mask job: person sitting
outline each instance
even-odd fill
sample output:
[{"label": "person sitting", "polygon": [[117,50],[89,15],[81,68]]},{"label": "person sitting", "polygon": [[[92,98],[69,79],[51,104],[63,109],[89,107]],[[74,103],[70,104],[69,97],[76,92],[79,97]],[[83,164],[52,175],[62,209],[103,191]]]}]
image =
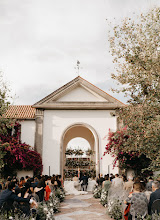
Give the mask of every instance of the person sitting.
[{"label": "person sitting", "polygon": [[39,202],[43,202],[44,198],[45,194],[44,196],[45,189],[43,180],[41,179],[38,184],[37,187],[34,188],[34,192],[37,196],[38,194],[39,200]]},{"label": "person sitting", "polygon": [[[29,199],[33,199],[33,196],[32,195],[30,189],[30,184],[26,182],[24,185],[25,186],[21,188],[21,193],[18,194],[19,197],[27,198]],[[30,208],[35,208],[35,210],[38,206],[38,204],[33,200],[33,203],[31,204],[28,203],[26,204],[23,202],[20,203],[20,210],[27,215],[31,214],[30,213]]]},{"label": "person sitting", "polygon": [[152,185],[153,179],[154,178],[150,177],[146,185],[146,190],[148,191],[152,191]]},{"label": "person sitting", "polygon": [[17,196],[14,191],[15,189],[15,182],[12,182],[8,183],[8,189],[5,190],[1,192],[0,197],[0,206],[1,210],[3,207],[7,212],[11,211],[15,211],[14,210],[15,207],[13,205],[14,201],[19,202],[17,203],[22,202],[23,202],[27,204],[32,204],[33,202],[33,200],[29,198],[25,198]]},{"label": "person sitting", "polygon": [[115,174],[115,178],[113,179],[112,180],[112,186],[117,187],[118,187],[122,188],[123,184],[123,182],[122,178],[119,177],[119,174]]},{"label": "person sitting", "polygon": [[126,205],[127,204],[131,204],[130,209],[130,214],[128,218],[129,220],[132,219],[137,219],[137,217],[141,217],[142,218],[146,216],[148,212],[148,201],[146,196],[144,192],[142,192],[142,190],[140,182],[136,183],[134,183],[133,186],[133,193],[129,195],[127,199],[124,201]]},{"label": "person sitting", "polygon": [[111,181],[109,180],[109,176],[105,175],[105,180],[103,182],[102,186],[104,189],[104,190],[108,192],[111,185]]},{"label": "person sitting", "polygon": [[23,187],[26,181],[25,181],[24,177],[21,177],[20,181],[19,186],[21,189]]},{"label": "person sitting", "polygon": [[103,178],[103,174],[100,174],[98,179],[97,180],[98,186],[102,186],[102,184],[105,179]]},{"label": "person sitting", "polygon": [[152,184],[152,193],[151,193],[149,202],[148,209],[149,214],[153,214],[151,212],[152,205],[155,200],[160,199],[160,183],[157,181],[153,181]]},{"label": "person sitting", "polygon": [[44,196],[46,202],[47,201],[48,201],[50,196],[51,190],[50,185],[51,187],[51,178],[48,176],[46,176],[45,179],[46,179],[45,184],[46,184],[45,191],[45,198]]},{"label": "person sitting", "polygon": [[134,182],[133,181],[132,182],[133,178],[134,177],[130,176],[128,177],[128,181],[124,183],[124,188],[123,186],[124,190],[126,190],[129,194],[129,191],[130,193],[133,187]]}]

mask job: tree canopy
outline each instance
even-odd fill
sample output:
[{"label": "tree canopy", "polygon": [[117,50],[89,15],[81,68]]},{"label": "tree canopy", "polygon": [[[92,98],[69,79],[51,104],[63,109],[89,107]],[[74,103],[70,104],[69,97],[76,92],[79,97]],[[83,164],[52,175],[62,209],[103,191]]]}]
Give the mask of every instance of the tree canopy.
[{"label": "tree canopy", "polygon": [[8,108],[10,103],[9,99],[11,99],[10,91],[8,86],[6,82],[4,80],[2,73],[0,73],[0,134],[7,134],[7,129],[13,127],[14,127],[15,120],[8,118],[5,117],[5,114]]},{"label": "tree canopy", "polygon": [[[123,152],[138,152],[139,157],[143,154],[152,160],[151,167],[159,168],[160,162],[160,133],[159,135],[160,127],[160,8],[156,7],[146,13],[141,15],[134,19],[129,18],[125,18],[119,25],[115,25],[109,33],[110,48],[116,68],[116,73],[112,74],[112,78],[116,80],[120,84],[121,88],[115,91],[119,92],[122,91],[129,97],[128,105],[118,111],[118,117],[124,122],[122,127],[126,126],[127,128],[126,132],[128,137],[123,145]],[[117,142],[117,148],[120,143],[121,142]]]}]

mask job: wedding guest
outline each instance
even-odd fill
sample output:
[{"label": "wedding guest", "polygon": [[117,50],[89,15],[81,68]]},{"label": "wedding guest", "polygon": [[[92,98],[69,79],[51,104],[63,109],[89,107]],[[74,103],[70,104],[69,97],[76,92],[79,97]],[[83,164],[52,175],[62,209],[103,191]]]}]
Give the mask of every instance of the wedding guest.
[{"label": "wedding guest", "polygon": [[98,186],[102,186],[102,184],[105,179],[103,178],[103,174],[100,174],[99,180],[98,178],[97,180]]},{"label": "wedding guest", "polygon": [[57,175],[56,181],[57,179],[58,188],[62,187],[61,180],[61,175]]},{"label": "wedding guest", "polygon": [[48,182],[47,183],[45,189],[45,201],[48,201],[50,196],[51,190],[51,189]]},{"label": "wedding guest", "polygon": [[111,172],[110,176],[110,180],[112,183],[112,181],[115,177]]},{"label": "wedding guest", "polygon": [[2,185],[0,181],[0,193],[2,190]]},{"label": "wedding guest", "polygon": [[41,182],[40,180],[37,186],[37,187],[34,188],[34,192],[37,196],[38,195],[40,203],[41,202],[45,199],[44,198],[45,189],[44,184],[42,179]]},{"label": "wedding guest", "polygon": [[33,200],[28,198],[19,197],[14,193],[15,187],[15,182],[10,182],[8,185],[8,189],[5,189],[5,190],[1,192],[0,197],[0,209],[5,203],[5,208],[7,211],[14,210],[14,206],[13,205],[14,201],[19,202],[31,203],[29,204],[33,203]]},{"label": "wedding guest", "polygon": [[119,174],[115,174],[115,178],[113,179],[112,180],[112,186],[117,187],[118,187],[122,188],[123,184],[123,182],[122,178],[119,177]]},{"label": "wedding guest", "polygon": [[8,189],[8,185],[11,181],[12,179],[9,175],[5,184],[5,189]]},{"label": "wedding guest", "polygon": [[150,177],[146,185],[146,190],[148,191],[152,191],[152,185],[153,179],[154,178]]},{"label": "wedding guest", "polygon": [[[38,204],[33,200],[32,204],[21,202],[19,208],[20,206],[20,210],[27,215],[31,214],[30,213],[30,209],[33,208],[37,208],[38,206]],[[29,199],[33,199],[33,197],[30,190],[30,184],[26,182],[22,188],[21,189],[21,193],[18,194],[19,197],[27,198]]]},{"label": "wedding guest", "polygon": [[108,192],[111,185],[111,181],[110,181],[108,176],[106,174],[105,176],[104,180],[105,179],[102,184],[102,186],[105,190],[106,191]]},{"label": "wedding guest", "polygon": [[160,199],[160,183],[157,181],[153,181],[152,184],[152,193],[151,193],[149,202],[148,209],[149,214],[151,214],[151,210],[153,202],[158,199]]},{"label": "wedding guest", "polygon": [[23,187],[26,181],[25,181],[24,177],[21,177],[20,181],[19,186],[21,189]]},{"label": "wedding guest", "polygon": [[122,174],[122,177],[123,183],[127,182],[127,178],[126,175]]},{"label": "wedding guest", "polygon": [[128,218],[129,220],[133,219],[137,219],[137,217],[141,217],[141,218],[147,215],[148,211],[148,201],[146,196],[144,192],[141,192],[141,185],[139,181],[138,183],[134,183],[133,186],[133,193],[129,195],[127,199],[125,200],[125,204],[131,204],[130,209],[130,214]]},{"label": "wedding guest", "polygon": [[132,191],[134,181],[133,183],[133,178],[134,177],[130,176],[128,177],[128,181],[124,183],[124,191],[125,189],[128,193]]}]

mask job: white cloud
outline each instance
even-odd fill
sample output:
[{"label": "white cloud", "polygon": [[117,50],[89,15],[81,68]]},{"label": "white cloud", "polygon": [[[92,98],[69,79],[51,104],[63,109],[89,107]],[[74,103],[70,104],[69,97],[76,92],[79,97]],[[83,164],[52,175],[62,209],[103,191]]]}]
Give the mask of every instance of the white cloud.
[{"label": "white cloud", "polygon": [[[0,0],[0,27],[1,31],[0,40],[0,69],[4,72],[5,76],[10,82],[12,90],[21,98],[15,102],[21,104],[33,104],[36,97],[45,96],[48,90],[57,88],[71,80],[77,76],[75,69],[76,61],[80,60],[82,68],[80,75],[92,83],[103,87],[101,83],[110,79],[110,75],[113,70],[113,66],[111,57],[108,51],[107,32],[107,26],[106,17],[112,22],[119,21],[126,16],[131,16],[134,11],[137,15],[140,11],[144,11],[154,5],[160,5],[160,0],[129,0],[100,0],[45,0],[16,0],[12,1],[8,0]],[[34,91],[31,96],[27,94],[28,89]],[[39,88],[44,88],[38,93]]]}]

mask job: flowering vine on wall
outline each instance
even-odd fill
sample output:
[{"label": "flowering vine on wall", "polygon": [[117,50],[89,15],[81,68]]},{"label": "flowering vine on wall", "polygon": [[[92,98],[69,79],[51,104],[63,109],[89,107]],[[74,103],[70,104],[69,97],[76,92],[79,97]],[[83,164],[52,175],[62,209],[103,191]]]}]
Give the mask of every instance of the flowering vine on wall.
[{"label": "flowering vine on wall", "polygon": [[129,151],[128,148],[128,143],[129,136],[127,131],[127,127],[124,127],[124,128],[115,132],[113,132],[109,131],[108,142],[105,149],[104,155],[105,157],[105,154],[110,154],[115,158],[113,164],[114,168],[116,166],[118,166],[123,169],[127,169],[130,168],[135,169],[136,173],[141,172],[141,170],[147,168],[150,164],[151,160],[148,158],[146,156],[135,149],[135,151]]},{"label": "flowering vine on wall", "polygon": [[10,130],[8,130],[8,135],[0,135],[0,154],[4,156],[1,159],[1,171],[5,173],[6,170],[23,170],[21,169],[28,170],[33,170],[35,174],[36,173],[41,173],[42,171],[42,160],[40,154],[33,150],[32,147],[26,144],[21,142],[19,136],[20,138],[20,125],[19,123],[15,123],[14,130],[14,134],[11,134]]}]

